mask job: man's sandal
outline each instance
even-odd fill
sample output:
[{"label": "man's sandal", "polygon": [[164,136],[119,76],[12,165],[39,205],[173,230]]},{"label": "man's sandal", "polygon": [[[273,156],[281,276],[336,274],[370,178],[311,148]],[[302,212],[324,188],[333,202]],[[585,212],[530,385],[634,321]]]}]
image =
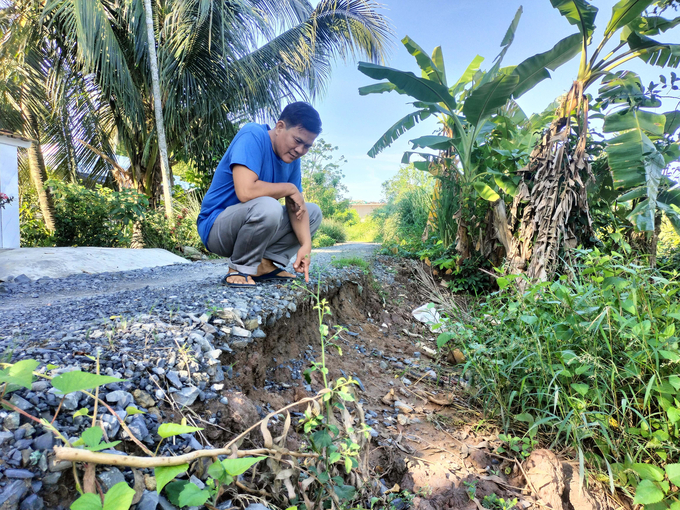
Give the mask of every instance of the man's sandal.
[{"label": "man's sandal", "polygon": [[276,268],[276,269],[268,273],[262,275],[256,276],[251,276],[255,282],[260,282],[270,280],[277,280],[288,281],[295,280],[295,276],[287,276],[279,274],[286,271],[284,269],[280,268]]},{"label": "man's sandal", "polygon": [[256,287],[256,284],[229,282],[228,279],[229,277],[238,276],[244,277],[247,283],[249,277],[254,279],[253,275],[249,275],[239,272],[229,272],[222,280],[222,284],[232,287],[243,287],[252,288]]}]

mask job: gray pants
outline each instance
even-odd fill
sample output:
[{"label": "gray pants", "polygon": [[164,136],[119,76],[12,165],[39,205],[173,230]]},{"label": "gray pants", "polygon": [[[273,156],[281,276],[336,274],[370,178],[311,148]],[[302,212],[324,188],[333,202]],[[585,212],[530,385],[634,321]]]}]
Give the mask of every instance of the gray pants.
[{"label": "gray pants", "polygon": [[[281,205],[276,199],[269,197],[259,197],[249,201],[227,207],[216,219],[209,234],[207,245],[208,250],[221,256],[230,258],[229,267],[245,274],[254,275],[263,257],[286,267],[301,246],[292,228],[286,207]],[[312,237],[321,223],[322,215],[319,207],[312,203],[306,203]]]}]

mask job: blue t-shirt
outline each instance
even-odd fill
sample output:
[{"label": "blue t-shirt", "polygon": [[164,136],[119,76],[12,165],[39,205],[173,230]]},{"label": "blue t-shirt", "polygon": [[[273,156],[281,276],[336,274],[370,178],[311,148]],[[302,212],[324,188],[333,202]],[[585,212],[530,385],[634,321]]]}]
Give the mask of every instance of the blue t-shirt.
[{"label": "blue t-shirt", "polygon": [[289,164],[280,159],[274,152],[270,137],[268,132],[270,128],[265,124],[248,123],[242,127],[232,141],[216,170],[210,187],[203,200],[200,213],[197,220],[197,230],[203,242],[207,247],[208,236],[215,220],[220,213],[229,206],[240,203],[235,191],[232,170],[233,165],[243,165],[258,175],[259,180],[271,183],[293,183],[302,193],[301,178],[301,167],[299,159]]}]

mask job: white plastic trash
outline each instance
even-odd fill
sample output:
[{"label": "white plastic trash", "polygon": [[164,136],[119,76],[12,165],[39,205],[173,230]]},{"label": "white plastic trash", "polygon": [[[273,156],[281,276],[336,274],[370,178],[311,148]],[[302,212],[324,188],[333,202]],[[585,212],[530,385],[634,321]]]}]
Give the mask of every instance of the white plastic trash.
[{"label": "white plastic trash", "polygon": [[439,313],[431,302],[421,306],[412,311],[412,314],[416,320],[417,320],[428,325],[431,331],[434,332],[435,330],[432,326],[441,324],[441,318]]}]

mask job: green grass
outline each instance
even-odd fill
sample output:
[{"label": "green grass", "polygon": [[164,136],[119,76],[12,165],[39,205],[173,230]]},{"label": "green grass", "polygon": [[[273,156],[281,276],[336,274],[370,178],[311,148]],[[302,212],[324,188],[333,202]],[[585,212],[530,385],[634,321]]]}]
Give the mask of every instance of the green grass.
[{"label": "green grass", "polygon": [[316,235],[325,235],[333,239],[337,243],[344,243],[347,237],[346,233],[346,229],[345,225],[341,222],[333,219],[328,219],[324,218],[318,230]]},{"label": "green grass", "polygon": [[346,227],[347,237],[348,241],[359,242],[376,242],[380,234],[380,224],[373,217],[369,216],[356,223],[356,224]]},{"label": "green grass", "polygon": [[662,480],[680,475],[680,352],[676,330],[680,332],[680,282],[649,268],[629,263],[629,255],[607,254],[594,250],[577,252],[571,273],[554,282],[528,283],[522,293],[515,289],[515,275],[498,278],[502,291],[491,295],[474,310],[472,323],[462,323],[452,310],[437,343],[461,348],[468,359],[464,369],[474,390],[472,398],[485,408],[486,417],[496,420],[506,431],[521,437],[540,438],[552,447],[566,449],[613,488],[617,486],[629,494],[636,493],[636,502],[646,504],[658,497],[659,505],[647,509],[668,508],[680,495]]},{"label": "green grass", "polygon": [[370,266],[368,262],[358,257],[351,257],[347,258],[336,259],[332,260],[332,265],[337,268],[344,268],[350,266],[356,266],[360,268],[365,271],[370,271]]}]

